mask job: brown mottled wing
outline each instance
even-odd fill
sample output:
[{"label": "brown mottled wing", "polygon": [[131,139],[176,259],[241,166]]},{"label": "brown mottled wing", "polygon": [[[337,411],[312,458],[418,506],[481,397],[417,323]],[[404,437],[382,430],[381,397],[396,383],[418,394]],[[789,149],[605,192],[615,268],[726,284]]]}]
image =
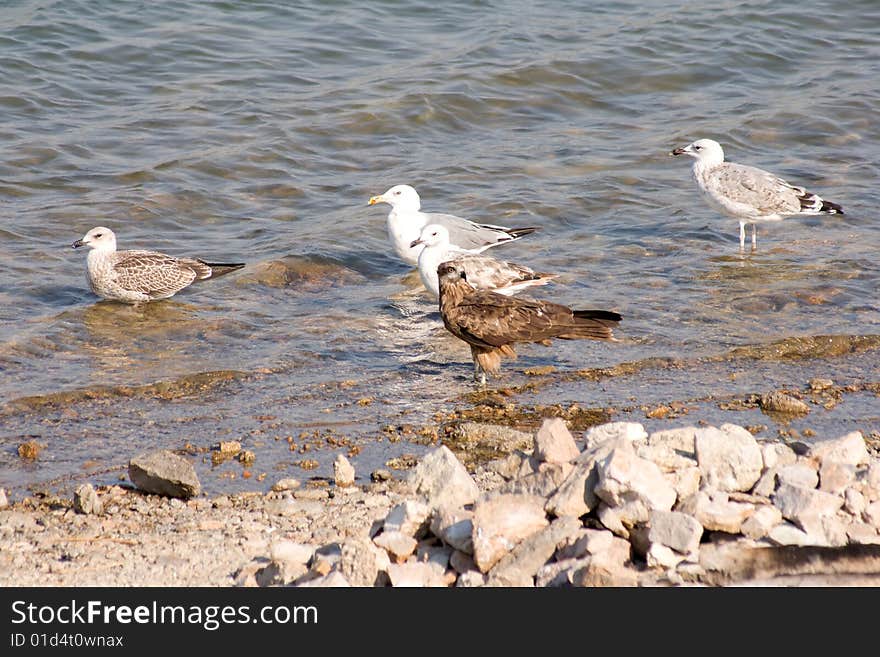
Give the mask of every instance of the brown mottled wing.
[{"label": "brown mottled wing", "polygon": [[182,259],[151,251],[127,251],[118,253],[119,257],[114,266],[117,283],[126,289],[140,292],[158,298],[170,296],[192,283],[195,279],[210,276],[210,270],[208,266],[206,274],[199,270],[207,267],[203,264],[199,267],[194,266],[198,261]]},{"label": "brown mottled wing", "polygon": [[790,184],[778,177],[764,170],[749,166],[724,162],[709,173],[707,182],[717,193],[732,201],[756,208],[763,214],[781,213],[781,214],[798,212],[800,208],[799,195],[804,193],[804,189]]},{"label": "brown mottled wing", "polygon": [[455,321],[461,333],[460,337],[475,346],[496,347],[515,342],[537,342],[565,332],[565,328],[571,326],[573,320],[570,309],[548,302],[512,298],[490,292],[479,291],[469,295],[456,306]]}]

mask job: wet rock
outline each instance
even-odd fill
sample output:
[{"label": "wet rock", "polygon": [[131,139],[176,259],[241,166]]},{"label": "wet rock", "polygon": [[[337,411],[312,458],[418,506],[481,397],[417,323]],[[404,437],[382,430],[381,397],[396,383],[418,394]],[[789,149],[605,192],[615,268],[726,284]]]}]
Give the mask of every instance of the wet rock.
[{"label": "wet rock", "polygon": [[760,448],[751,433],[738,425],[724,424],[720,428],[710,427],[698,429],[695,435],[695,453],[705,484],[712,488],[724,491],[747,491],[759,480],[763,466],[763,459]]},{"label": "wet rock", "polygon": [[563,517],[555,520],[547,526],[524,539],[494,565],[488,573],[488,586],[533,586],[535,576],[541,567],[545,565],[553,555],[559,543],[575,536],[582,528],[582,523],[573,517]]},{"label": "wet rock", "polygon": [[784,466],[778,469],[777,474],[777,480],[778,484],[786,484],[808,488],[816,488],[819,482],[819,476],[815,468],[810,466],[803,460],[794,464]]},{"label": "wet rock", "polygon": [[762,411],[770,413],[776,413],[788,415],[804,415],[810,413],[810,407],[802,401],[788,394],[777,391],[764,395],[759,399],[759,404]]},{"label": "wet rock", "polygon": [[578,463],[545,504],[546,512],[556,516],[569,516],[578,517],[589,513],[598,503],[598,499],[593,491],[598,480],[598,474],[595,469],[595,464],[591,462],[588,464]]},{"label": "wet rock", "polygon": [[386,552],[372,543],[369,538],[359,536],[349,538],[342,543],[340,558],[338,565],[339,571],[352,586],[366,586],[383,585],[386,573],[391,561]]},{"label": "wet rock", "polygon": [[101,514],[103,511],[103,505],[93,486],[87,483],[79,486],[75,491],[73,501],[74,510],[79,513],[86,514]]},{"label": "wet rock", "polygon": [[863,436],[860,431],[855,431],[838,438],[814,443],[810,446],[809,456],[817,460],[821,465],[829,461],[856,466],[868,463],[869,457]]},{"label": "wet rock", "polygon": [[487,572],[522,540],[548,525],[543,507],[545,501],[538,496],[520,495],[495,495],[477,501],[474,508],[472,540],[473,544],[474,561],[482,572]]},{"label": "wet rock", "polygon": [[639,423],[622,421],[608,423],[590,428],[585,435],[585,445],[586,449],[592,449],[604,443],[615,440],[622,440],[626,442],[633,442],[643,440],[647,438],[647,434],[643,426]]},{"label": "wet rock", "polygon": [[834,386],[834,382],[832,379],[822,378],[813,378],[808,381],[808,385],[813,392],[817,392],[829,389]]},{"label": "wet rock", "polygon": [[398,563],[403,563],[415,551],[417,544],[416,539],[411,536],[398,531],[384,531],[372,540],[375,544],[386,551],[393,562]]},{"label": "wet rock", "polygon": [[455,427],[454,432],[450,438],[450,442],[461,457],[467,459],[476,456],[492,458],[519,450],[532,450],[534,446],[534,434],[517,430],[507,426],[473,422],[463,422]]},{"label": "wet rock", "polygon": [[294,478],[282,478],[272,485],[271,490],[275,492],[281,492],[298,489],[302,483],[300,481]]},{"label": "wet rock", "polygon": [[427,454],[410,474],[408,480],[415,492],[426,497],[429,505],[435,508],[443,506],[461,506],[475,502],[479,494],[479,488],[464,467],[446,446],[441,446]]},{"label": "wet rock", "polygon": [[333,464],[334,474],[334,480],[337,487],[347,487],[352,486],[355,482],[355,469],[347,458],[342,454],[338,454]]},{"label": "wet rock", "polygon": [[842,495],[850,484],[855,480],[856,471],[855,466],[834,461],[823,460],[819,474],[819,489],[825,492]]},{"label": "wet rock", "polygon": [[754,512],[755,508],[754,504],[731,501],[726,493],[722,491],[701,490],[680,504],[678,510],[692,516],[707,530],[736,534],[740,532],[742,525]]},{"label": "wet rock", "polygon": [[597,463],[598,482],[595,491],[596,495],[610,506],[619,507],[631,501],[640,501],[650,510],[670,510],[676,499],[675,491],[663,476],[657,465],[650,461],[640,458],[630,449],[616,448],[603,460]]},{"label": "wet rock", "polygon": [[782,522],[782,514],[776,507],[769,505],[760,505],[755,509],[754,513],[745,520],[741,526],[741,531],[743,535],[751,539],[758,540],[768,535],[773,528]]},{"label": "wet rock", "polygon": [[389,470],[385,469],[378,469],[371,472],[370,477],[371,481],[376,482],[380,482],[389,481],[393,479],[393,475]]},{"label": "wet rock", "polygon": [[133,485],[145,492],[177,498],[187,499],[199,495],[201,487],[194,468],[188,460],[175,454],[168,450],[158,450],[153,452],[136,456],[129,461],[128,470],[129,478]]},{"label": "wet rock", "polygon": [[695,449],[694,445],[695,437],[698,428],[694,426],[676,428],[658,431],[653,433],[648,436],[647,443],[650,446],[662,446],[667,447],[680,454],[691,458],[695,458]]},{"label": "wet rock", "polygon": [[449,585],[445,577],[445,571],[435,563],[425,562],[406,562],[408,563],[392,564],[388,567],[388,576],[392,587],[444,587]]},{"label": "wet rock", "polygon": [[580,452],[573,438],[564,421],[560,418],[556,417],[544,420],[536,435],[534,445],[534,456],[540,461],[551,463],[567,463],[579,456]]},{"label": "wet rock", "polygon": [[834,514],[843,504],[843,498],[839,496],[812,489],[782,483],[778,486],[773,498],[773,503],[781,512],[784,518],[793,522],[799,527],[809,534],[824,534],[821,518]]},{"label": "wet rock", "polygon": [[703,526],[694,518],[688,514],[671,511],[653,511],[650,518],[650,524],[648,539],[652,544],[660,544],[672,549],[681,554],[686,555],[696,552],[699,547],[700,539],[703,533]]},{"label": "wet rock", "polygon": [[791,448],[784,444],[780,443],[770,443],[762,446],[761,449],[764,467],[766,469],[777,468],[792,464],[797,461],[797,455]]},{"label": "wet rock", "polygon": [[432,533],[453,548],[472,555],[474,550],[472,538],[473,534],[473,512],[461,508],[449,507],[442,507],[433,511],[430,527]]},{"label": "wet rock", "polygon": [[417,539],[423,538],[427,533],[430,523],[431,510],[428,505],[414,500],[407,500],[391,509],[385,518],[383,527],[385,532],[399,532]]}]

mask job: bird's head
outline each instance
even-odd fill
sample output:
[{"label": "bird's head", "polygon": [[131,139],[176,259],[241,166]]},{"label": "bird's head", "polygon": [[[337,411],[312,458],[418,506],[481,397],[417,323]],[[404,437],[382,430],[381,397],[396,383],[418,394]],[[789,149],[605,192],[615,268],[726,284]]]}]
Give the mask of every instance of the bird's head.
[{"label": "bird's head", "polygon": [[467,282],[467,276],[464,267],[454,261],[442,262],[438,267],[438,277],[441,283],[453,284],[459,281]]},{"label": "bird's head", "polygon": [[429,224],[423,228],[419,238],[411,242],[410,246],[411,248],[421,244],[427,247],[441,246],[448,246],[450,239],[448,230],[444,226],[437,224]]},{"label": "bird's head", "polygon": [[719,143],[710,139],[699,139],[684,147],[675,148],[670,154],[675,156],[682,155],[688,155],[702,162],[709,164],[716,164],[724,161],[724,155],[723,150]]},{"label": "bird's head", "polygon": [[72,245],[73,248],[78,248],[83,246],[87,246],[99,251],[106,251],[111,252],[116,250],[116,237],[111,229],[104,227],[95,227],[88,231],[82,238],[75,241]]},{"label": "bird's head", "polygon": [[382,194],[370,198],[368,204],[373,205],[379,203],[389,203],[395,210],[412,211],[418,211],[420,208],[420,197],[414,188],[408,185],[395,185]]}]

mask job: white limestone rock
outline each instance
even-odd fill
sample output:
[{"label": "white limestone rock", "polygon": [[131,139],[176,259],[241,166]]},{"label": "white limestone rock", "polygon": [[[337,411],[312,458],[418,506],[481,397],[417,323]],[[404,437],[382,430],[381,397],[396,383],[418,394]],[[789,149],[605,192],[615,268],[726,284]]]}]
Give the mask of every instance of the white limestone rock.
[{"label": "white limestone rock", "polygon": [[591,427],[585,435],[585,448],[589,450],[602,444],[614,440],[622,440],[630,443],[647,439],[647,433],[644,428],[640,423],[620,421],[622,422],[613,422]]},{"label": "white limestone rock", "polygon": [[778,485],[783,483],[808,488],[816,488],[819,482],[819,475],[815,467],[809,464],[804,458],[795,463],[780,467],[777,472],[777,479]]},{"label": "white limestone rock", "polygon": [[598,483],[595,489],[596,495],[610,506],[619,507],[629,502],[640,501],[650,510],[670,510],[676,499],[675,491],[665,478],[656,464],[640,457],[630,448],[616,448],[604,460],[597,462]]},{"label": "white limestone rock", "polygon": [[581,454],[564,420],[557,417],[544,419],[536,435],[534,443],[534,457],[540,461],[551,463],[568,463]]},{"label": "white limestone rock", "polygon": [[521,541],[547,526],[548,522],[544,509],[544,499],[536,496],[524,495],[500,494],[479,499],[475,504],[474,509],[472,538],[475,563],[482,572],[487,572]]},{"label": "white limestone rock", "polygon": [[417,539],[423,538],[427,533],[430,522],[431,509],[427,504],[414,500],[407,500],[397,505],[390,510],[384,519],[383,528],[384,532],[399,532]]},{"label": "white limestone rock", "polygon": [[760,539],[768,535],[773,528],[782,522],[782,513],[774,506],[765,504],[756,507],[755,512],[742,523],[741,530],[742,534],[747,537],[756,540]]},{"label": "white limestone rock", "polygon": [[704,527],[693,517],[685,513],[670,511],[655,511],[651,513],[648,539],[652,545],[659,544],[671,548],[682,555],[688,555],[698,550]]},{"label": "white limestone rock", "polygon": [[383,549],[387,552],[391,560],[395,563],[403,563],[415,551],[417,544],[416,539],[411,536],[399,531],[384,531],[373,539],[374,544]]},{"label": "white limestone rock", "polygon": [[710,427],[698,429],[695,436],[695,454],[705,482],[709,487],[723,491],[749,491],[760,477],[763,467],[763,458],[760,447],[750,432],[743,428],[732,424],[723,424],[720,428]]},{"label": "white limestone rock", "polygon": [[662,430],[652,433],[648,438],[646,443],[650,446],[665,446],[684,456],[695,458],[695,438],[698,428],[694,426],[687,426],[678,428]]},{"label": "white limestone rock", "polygon": [[811,445],[808,455],[817,460],[820,464],[829,461],[856,466],[868,463],[869,457],[863,435],[858,431],[854,431],[838,438],[817,442]]},{"label": "white limestone rock", "polygon": [[354,485],[356,476],[355,469],[347,458],[342,454],[338,454],[333,464],[334,472],[334,480],[337,487],[344,488]]},{"label": "white limestone rock", "polygon": [[443,506],[463,506],[474,502],[479,495],[479,489],[469,473],[451,451],[444,445],[426,454],[422,460],[411,472],[408,478],[409,483],[417,494],[424,495],[430,507],[435,508]]}]

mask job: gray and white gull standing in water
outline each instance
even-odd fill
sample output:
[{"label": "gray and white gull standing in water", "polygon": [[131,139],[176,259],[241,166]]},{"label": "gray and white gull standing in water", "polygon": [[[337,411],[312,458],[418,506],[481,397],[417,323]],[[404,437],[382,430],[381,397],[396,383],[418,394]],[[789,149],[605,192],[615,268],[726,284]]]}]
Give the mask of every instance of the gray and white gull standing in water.
[{"label": "gray and white gull standing in water", "polygon": [[422,229],[429,224],[438,224],[443,226],[449,231],[450,243],[461,250],[477,253],[494,246],[512,241],[538,230],[538,227],[510,228],[488,224],[479,224],[455,215],[420,212],[420,197],[414,188],[408,185],[395,185],[380,195],[369,198],[369,205],[380,203],[389,203],[392,207],[387,219],[388,233],[396,253],[409,264],[416,265],[423,246],[420,244],[412,245],[420,236]]},{"label": "gray and white gull standing in water", "polygon": [[544,285],[559,276],[555,274],[537,272],[527,267],[496,259],[490,256],[464,251],[451,245],[448,229],[438,224],[429,224],[423,229],[419,238],[411,243],[411,246],[425,245],[418,258],[418,268],[421,279],[426,289],[438,300],[439,288],[438,266],[444,262],[453,261],[461,267],[466,273],[468,283],[474,288],[490,290],[506,295],[512,295],[528,287]]},{"label": "gray and white gull standing in water", "polygon": [[781,220],[785,217],[795,215],[844,214],[840,205],[827,201],[802,187],[791,184],[769,172],[753,167],[724,161],[724,152],[719,143],[710,139],[700,139],[688,145],[671,151],[671,155],[688,155],[695,158],[692,171],[694,179],[711,207],[740,220],[740,250],[745,248],[745,224],[752,224],[752,250],[756,249],[756,222]]},{"label": "gray and white gull standing in water", "polygon": [[149,250],[129,250],[117,251],[116,235],[107,227],[94,227],[81,238],[72,244],[73,248],[87,246],[91,248],[87,258],[88,281],[92,291],[101,298],[130,303],[138,303],[168,298],[195,281],[215,277],[244,267],[243,263],[227,264],[209,263],[199,259],[184,257],[179,258]]}]

